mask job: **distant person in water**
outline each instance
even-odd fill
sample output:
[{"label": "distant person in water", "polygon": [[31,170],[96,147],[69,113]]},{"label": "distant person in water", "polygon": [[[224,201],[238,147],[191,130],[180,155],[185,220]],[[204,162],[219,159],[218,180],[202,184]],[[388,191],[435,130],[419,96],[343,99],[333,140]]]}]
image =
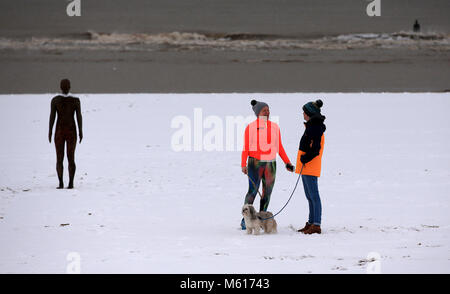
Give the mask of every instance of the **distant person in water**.
[{"label": "distant person in water", "polygon": [[76,169],[75,160],[75,152],[77,137],[77,133],[74,118],[74,114],[76,114],[77,122],[78,125],[80,144],[83,138],[82,125],[82,119],[80,103],[80,99],[76,97],[72,97],[69,93],[70,87],[70,82],[67,78],[60,81],[60,87],[62,91],[62,95],[59,95],[53,98],[51,102],[51,109],[49,123],[49,132],[48,137],[50,144],[51,142],[52,132],[56,114],[57,114],[57,120],[54,139],[56,149],[57,161],[56,166],[59,182],[58,190],[64,188],[63,177],[63,169],[64,151],[65,143],[67,143],[67,152],[69,176],[69,182],[68,189],[72,189]]},{"label": "distant person in water", "polygon": [[415,22],[413,26],[413,31],[416,32],[420,32],[420,23],[419,25],[418,20],[415,20]]}]

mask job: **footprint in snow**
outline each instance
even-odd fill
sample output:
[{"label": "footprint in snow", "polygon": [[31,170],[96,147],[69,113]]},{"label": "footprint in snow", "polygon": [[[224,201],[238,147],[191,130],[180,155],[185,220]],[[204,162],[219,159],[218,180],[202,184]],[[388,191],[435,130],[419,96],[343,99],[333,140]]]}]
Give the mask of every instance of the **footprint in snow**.
[{"label": "footprint in snow", "polygon": [[334,266],[334,267],[330,269],[333,270],[346,271],[347,269],[348,268],[338,266]]},{"label": "footprint in snow", "polygon": [[439,226],[437,225],[421,225],[422,227],[427,228],[439,228]]},{"label": "footprint in snow", "polygon": [[378,259],[372,258],[368,259],[363,259],[359,260],[357,265],[360,266],[364,266],[368,263],[376,261]]}]

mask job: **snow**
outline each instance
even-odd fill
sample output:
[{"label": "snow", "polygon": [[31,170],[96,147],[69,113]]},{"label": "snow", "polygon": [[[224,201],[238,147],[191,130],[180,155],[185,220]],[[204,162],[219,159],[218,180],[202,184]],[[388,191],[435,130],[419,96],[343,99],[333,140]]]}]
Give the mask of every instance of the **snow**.
[{"label": "snow", "polygon": [[[73,265],[74,253],[81,273],[362,273],[373,271],[384,273],[450,273],[450,228],[449,224],[450,158],[450,95],[446,93],[332,93],[240,94],[81,94],[85,138],[76,150],[77,171],[74,190],[57,190],[55,147],[47,139],[51,95],[0,95],[1,142],[0,147],[0,273],[66,273]],[[302,227],[307,219],[308,209],[301,182],[284,211],[277,216],[278,234],[249,235],[239,229],[240,212],[248,186],[247,178],[240,171],[240,147],[237,142],[244,131],[238,127],[234,151],[174,151],[172,138],[178,129],[170,127],[176,116],[186,116],[194,133],[194,108],[201,108],[203,123],[209,115],[223,122],[224,133],[226,116],[253,116],[249,100],[256,99],[269,103],[272,116],[278,116],[284,147],[291,160],[295,164],[297,147],[303,128],[300,108],[305,103],[319,98],[324,101],[323,111],[327,125],[322,171],[319,186],[323,209],[321,235],[303,235],[292,230]],[[287,171],[278,156],[278,172],[269,210],[275,213],[287,202],[298,176]],[[65,161],[65,182],[67,186],[67,161]],[[204,127],[203,138],[212,129]],[[254,205],[259,208],[258,197]]]}]

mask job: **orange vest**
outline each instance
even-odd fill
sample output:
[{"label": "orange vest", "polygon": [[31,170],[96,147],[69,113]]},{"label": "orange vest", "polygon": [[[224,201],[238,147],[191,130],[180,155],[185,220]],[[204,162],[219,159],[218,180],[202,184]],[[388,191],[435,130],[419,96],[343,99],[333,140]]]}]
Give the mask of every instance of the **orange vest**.
[{"label": "orange vest", "polygon": [[321,138],[321,146],[319,154],[315,157],[309,162],[303,165],[304,164],[300,161],[300,157],[306,152],[300,150],[298,151],[296,165],[296,169],[295,171],[298,175],[301,172],[302,175],[308,175],[313,176],[320,177],[321,171],[321,162],[324,146],[324,133]]}]

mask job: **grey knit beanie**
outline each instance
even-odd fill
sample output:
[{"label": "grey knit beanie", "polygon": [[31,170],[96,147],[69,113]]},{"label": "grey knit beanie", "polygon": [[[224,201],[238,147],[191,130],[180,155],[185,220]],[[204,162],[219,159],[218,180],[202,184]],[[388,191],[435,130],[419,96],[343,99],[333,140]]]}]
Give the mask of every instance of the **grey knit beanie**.
[{"label": "grey knit beanie", "polygon": [[268,107],[268,103],[267,105],[266,103],[254,100],[251,101],[252,108],[256,116],[258,116],[262,109],[266,106]]}]

